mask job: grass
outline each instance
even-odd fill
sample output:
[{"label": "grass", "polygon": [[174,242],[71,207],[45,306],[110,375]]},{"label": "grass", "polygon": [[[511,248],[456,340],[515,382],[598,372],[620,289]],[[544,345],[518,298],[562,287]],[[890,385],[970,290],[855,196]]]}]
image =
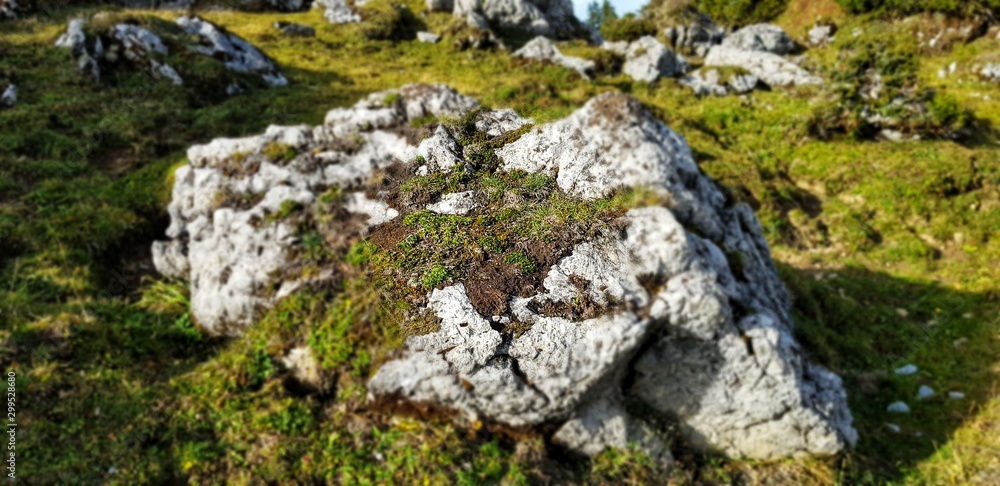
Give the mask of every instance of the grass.
[{"label": "grass", "polygon": [[[186,147],[217,137],[259,133],[269,124],[320,124],[327,109],[348,105],[369,93],[411,82],[445,82],[493,107],[509,107],[539,123],[561,118],[599,92],[619,89],[637,97],[689,141],[703,169],[758,211],[782,274],[794,296],[799,338],[812,357],[844,377],[862,439],[857,449],[836,458],[758,463],[675,450],[678,465],[670,479],[677,483],[725,483],[763,477],[786,478],[788,484],[857,483],[987,484],[999,474],[1000,398],[998,391],[1000,216],[1000,154],[994,140],[962,144],[942,139],[896,144],[811,138],[806,127],[818,92],[808,89],[756,93],[747,98],[694,98],[670,79],[652,87],[618,76],[589,82],[558,66],[522,63],[499,51],[458,51],[450,45],[363,39],[355,26],[328,26],[317,11],[289,15],[209,12],[204,15],[251,41],[279,62],[290,86],[228,98],[198,96],[200,75],[214,80],[208,66],[180,59],[193,84],[177,88],[121,69],[97,86],[80,78],[67,53],[51,46],[68,18],[94,10],[72,8],[42,18],[0,23],[0,79],[18,83],[21,103],[0,116],[0,357],[5,369],[15,369],[24,401],[19,475],[41,483],[279,482],[521,483],[547,477],[566,482],[657,483],[642,454],[611,451],[591,461],[567,459],[538,436],[521,438],[487,424],[461,429],[446,419],[397,417],[365,405],[365,380],[408,335],[432,332],[437,324],[405,300],[376,293],[361,269],[403,263],[431,288],[462,271],[443,251],[419,263],[362,240],[341,257],[349,271],[337,286],[299,291],[265,314],[246,336],[226,340],[207,338],[195,329],[187,312],[186,284],[157,278],[149,269],[148,245],[164,231],[173,171],[183,160]],[[549,178],[487,171],[474,177],[414,179],[406,190],[431,198],[473,186],[495,207],[494,220],[409,214],[414,248],[478,247],[525,272],[538,265],[516,242],[546,241],[553,227],[578,225],[600,214],[656,202],[637,190],[584,206],[558,192]],[[916,75],[921,85],[944,91],[986,127],[1000,125],[1000,88],[981,82],[965,67],[1000,52],[1000,41],[985,38],[945,53],[920,55]],[[299,344],[310,347],[332,387],[319,395],[302,396],[288,381],[282,353]],[[314,26],[317,38],[285,38],[270,26],[276,18]],[[420,16],[420,2],[408,3],[427,28],[442,33],[452,21],[447,14]],[[828,68],[836,62],[836,46],[809,51],[809,62]],[[896,399],[910,402],[912,414],[889,416],[884,408]],[[938,395],[923,403],[913,398],[921,383],[934,387]],[[915,377],[896,377],[891,370],[912,362],[921,368]],[[575,43],[563,51],[594,58],[599,50]],[[955,77],[937,78],[937,71],[957,60],[961,67]],[[500,209],[513,198],[523,206],[515,216]],[[331,209],[343,200],[337,192],[320,197]],[[842,17],[841,33],[866,18]],[[271,158],[288,160],[288,150],[275,145]],[[134,16],[173,17],[169,12],[130,12]],[[965,392],[966,400],[947,401],[949,390]],[[479,163],[496,163],[481,145]],[[510,227],[507,237],[490,228]]]}]

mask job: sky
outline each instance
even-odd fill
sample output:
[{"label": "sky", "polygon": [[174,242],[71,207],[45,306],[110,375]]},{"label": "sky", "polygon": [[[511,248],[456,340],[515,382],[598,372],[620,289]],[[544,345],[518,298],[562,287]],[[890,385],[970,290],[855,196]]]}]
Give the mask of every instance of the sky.
[{"label": "sky", "polygon": [[[609,0],[618,15],[623,15],[627,13],[637,13],[640,9],[649,0]],[[587,17],[587,6],[590,0],[573,0],[574,11],[579,20],[586,21]],[[598,0],[598,3],[602,3],[602,0]]]}]

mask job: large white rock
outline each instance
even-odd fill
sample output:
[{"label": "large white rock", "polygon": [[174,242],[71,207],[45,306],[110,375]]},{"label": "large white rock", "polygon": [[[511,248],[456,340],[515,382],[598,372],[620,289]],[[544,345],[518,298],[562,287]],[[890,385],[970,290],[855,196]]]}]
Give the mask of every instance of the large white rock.
[{"label": "large white rock", "polygon": [[596,68],[596,62],[576,57],[563,55],[554,42],[543,36],[537,36],[514,53],[514,57],[552,62],[578,72],[584,79],[589,79]]},{"label": "large white rock", "polygon": [[[454,412],[459,420],[486,420],[516,427],[555,424],[554,441],[584,454],[594,455],[606,448],[638,443],[665,465],[671,462],[664,435],[651,424],[677,419],[690,444],[754,458],[835,453],[857,440],[840,380],[824,368],[810,364],[793,338],[789,297],[775,269],[759,223],[747,205],[733,202],[699,169],[686,142],[634,99],[616,92],[596,97],[567,118],[531,130],[496,150],[503,170],[547,174],[568,194],[587,200],[601,199],[620,189],[644,188],[657,194],[660,205],[631,209],[604,232],[565,249],[565,256],[547,268],[540,286],[530,294],[510,295],[502,315],[483,316],[475,309],[464,281],[431,291],[426,305],[441,321],[437,332],[407,338],[404,351],[379,369],[368,385],[371,400],[387,407],[409,402]],[[346,214],[362,213],[363,227],[404,217],[380,199],[394,195],[366,190],[373,172],[401,160],[410,171],[445,171],[469,165],[453,131],[474,129],[497,138],[527,122],[508,111],[482,111],[460,129],[439,125],[422,144],[407,136],[413,120],[457,119],[477,108],[476,102],[442,86],[410,85],[398,91],[375,93],[349,109],[331,110],[323,127],[272,127],[257,137],[218,140],[189,149],[190,164],[176,171],[168,241],[154,244],[154,263],[159,271],[191,281],[191,313],[199,325],[213,332],[237,334],[253,322],[254,315],[302,284],[307,277],[296,273],[296,222],[274,217],[293,203],[312,211],[321,192],[340,186]],[[428,209],[446,214],[477,213],[476,192],[448,193]],[[586,301],[599,311],[582,319],[561,310]],[[268,146],[279,142],[295,155],[272,161]]]},{"label": "large white rock", "polygon": [[782,28],[772,24],[755,24],[744,27],[722,39],[721,45],[730,48],[751,51],[760,51],[783,55],[790,54],[796,47],[795,42]]},{"label": "large white rock", "polygon": [[[560,38],[574,37],[581,29],[580,24],[573,12],[572,0],[454,0],[453,16],[466,19],[471,26],[481,29],[493,28],[502,30],[515,31],[541,36]],[[428,0],[429,9],[433,0]]]},{"label": "large white rock", "polygon": [[751,51],[722,46],[717,46],[710,50],[705,60],[705,67],[742,67],[771,87],[780,87],[822,84],[822,79],[811,74],[796,64],[779,55],[761,51]]},{"label": "large white rock", "polygon": [[622,71],[635,80],[652,83],[663,77],[672,77],[685,73],[689,68],[688,63],[683,57],[673,52],[662,43],[651,36],[644,36],[630,44],[625,54],[626,60]]}]

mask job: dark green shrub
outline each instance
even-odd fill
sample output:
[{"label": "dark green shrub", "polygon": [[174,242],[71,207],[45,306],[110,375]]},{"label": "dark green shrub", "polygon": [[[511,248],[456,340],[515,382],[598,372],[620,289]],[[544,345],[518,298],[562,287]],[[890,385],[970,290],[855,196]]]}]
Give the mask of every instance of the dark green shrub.
[{"label": "dark green shrub", "polygon": [[740,27],[752,24],[766,22],[778,17],[787,7],[787,0],[694,0],[695,7],[707,14],[715,21],[723,26]]},{"label": "dark green shrub", "polygon": [[649,35],[655,36],[657,32],[656,26],[651,22],[637,17],[633,14],[628,14],[620,18],[604,19],[600,31],[606,40],[613,41],[633,41],[641,37]]}]

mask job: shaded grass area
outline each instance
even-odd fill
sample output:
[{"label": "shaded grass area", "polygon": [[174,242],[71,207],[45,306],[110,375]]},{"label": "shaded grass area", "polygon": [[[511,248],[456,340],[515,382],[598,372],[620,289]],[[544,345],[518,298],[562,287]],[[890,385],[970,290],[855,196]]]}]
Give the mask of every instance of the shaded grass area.
[{"label": "shaded grass area", "polygon": [[[693,99],[687,90],[668,79],[652,87],[618,77],[586,82],[564,68],[515,60],[500,52],[460,51],[447,44],[363,40],[356,29],[327,25],[318,12],[278,15],[215,12],[205,15],[250,40],[280,62],[291,86],[224,99],[200,100],[191,91],[124,71],[112,73],[103,87],[81,79],[67,53],[50,46],[74,10],[43,19],[0,24],[0,78],[18,83],[22,103],[0,113],[0,333],[0,361],[19,372],[19,388],[26,397],[21,474],[44,483],[250,482],[264,478],[280,483],[377,482],[662,482],[642,454],[610,452],[591,462],[568,458],[540,436],[517,438],[488,424],[459,428],[446,419],[395,418],[366,406],[364,384],[378,362],[399,345],[407,303],[385,304],[362,279],[349,277],[336,288],[303,290],[260,318],[260,325],[242,338],[214,341],[193,330],[182,283],[149,279],[148,244],[163,233],[172,172],[189,144],[262,131],[269,124],[320,123],[327,109],[347,105],[370,92],[413,82],[446,82],[492,106],[512,108],[540,123],[564,116],[599,92],[614,89],[632,93],[689,140],[704,170],[757,209],[793,296],[800,339],[814,357],[844,377],[862,438],[857,450],[834,459],[754,463],[680,451],[672,480],[682,483],[725,483],[769,477],[787,483],[984,482],[998,471],[997,321],[1000,208],[1000,156],[995,144],[965,146],[944,140],[897,144],[809,139],[807,125],[817,92],[807,89],[756,94],[746,99]],[[1000,89],[972,78],[938,79],[934,73],[954,60],[966,62],[1000,51],[996,40],[983,39],[945,55],[921,58],[920,81],[946,91],[981,119],[1000,124]],[[303,396],[289,387],[279,351],[298,345],[312,347],[333,387],[320,395]],[[270,26],[276,17],[317,27],[316,39],[285,38]],[[886,404],[906,399],[914,411],[905,417],[886,414]],[[896,377],[891,370],[912,361],[922,369],[915,377]],[[435,15],[420,19],[431,30],[445,30],[451,18]],[[934,387],[938,395],[923,403],[912,398],[921,383]],[[814,62],[829,67],[834,57],[829,48],[808,53]],[[447,281],[431,264],[422,275],[429,287]],[[597,58],[597,49],[575,44],[564,52]],[[946,401],[949,390],[965,392],[966,401]],[[356,252],[345,257],[347,266],[362,263]]]}]

